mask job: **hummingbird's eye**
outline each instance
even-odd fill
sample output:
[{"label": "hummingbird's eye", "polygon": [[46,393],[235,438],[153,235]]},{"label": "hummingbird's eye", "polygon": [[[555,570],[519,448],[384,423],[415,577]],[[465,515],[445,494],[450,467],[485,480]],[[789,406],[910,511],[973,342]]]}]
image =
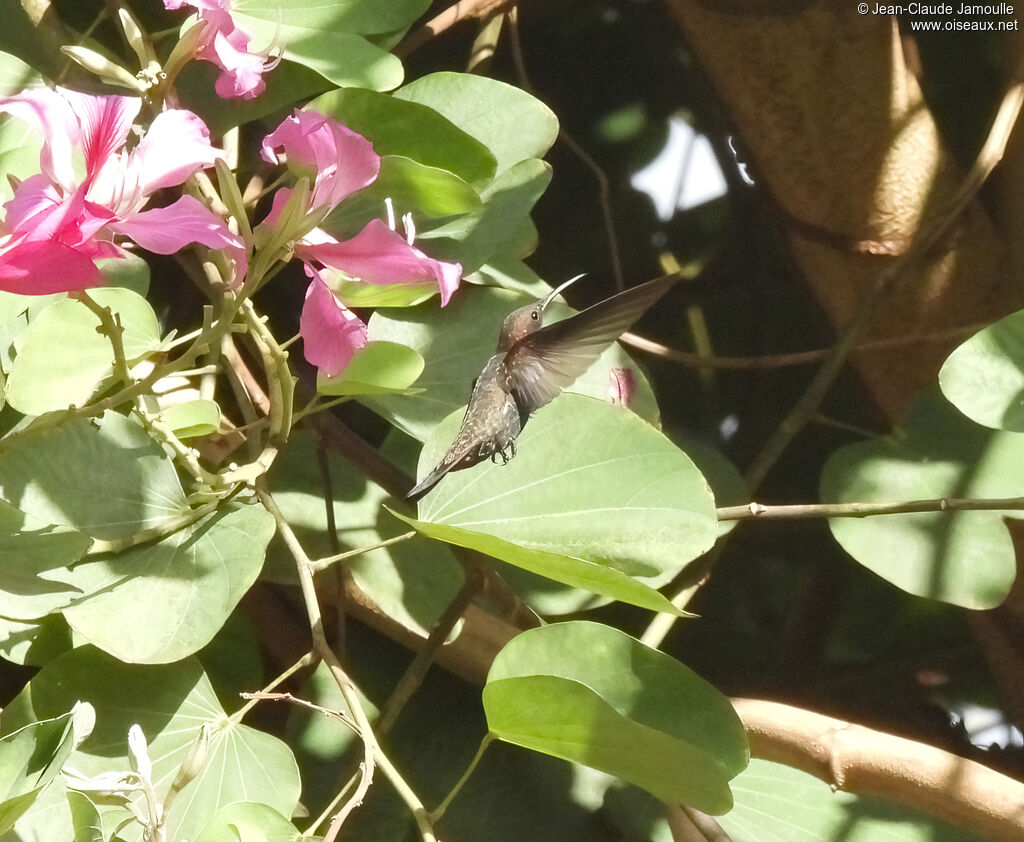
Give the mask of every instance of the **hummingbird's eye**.
[{"label": "hummingbird's eye", "polygon": [[535,310],[531,312],[531,318],[536,321],[539,317],[539,311]]}]

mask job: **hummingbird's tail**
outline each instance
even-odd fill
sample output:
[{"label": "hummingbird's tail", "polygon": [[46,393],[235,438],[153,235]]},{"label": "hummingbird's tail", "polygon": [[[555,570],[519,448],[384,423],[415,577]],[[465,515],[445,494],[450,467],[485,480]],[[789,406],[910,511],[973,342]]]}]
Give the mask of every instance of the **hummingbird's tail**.
[{"label": "hummingbird's tail", "polygon": [[410,490],[406,495],[406,499],[413,502],[417,501],[435,486],[439,483],[442,478],[453,468],[453,462],[443,462],[438,465],[425,477]]}]

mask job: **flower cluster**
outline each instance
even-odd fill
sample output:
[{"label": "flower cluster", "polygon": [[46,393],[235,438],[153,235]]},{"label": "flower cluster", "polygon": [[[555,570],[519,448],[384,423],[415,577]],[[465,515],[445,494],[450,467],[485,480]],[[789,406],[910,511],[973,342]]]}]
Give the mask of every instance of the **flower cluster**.
[{"label": "flower cluster", "polygon": [[[294,255],[302,261],[310,281],[300,321],[306,359],[328,377],[341,373],[354,353],[366,343],[366,326],[332,294],[324,270],[333,270],[349,278],[380,285],[417,284],[437,285],[443,307],[459,283],[462,266],[431,259],[382,221],[373,219],[354,238],[341,242],[318,227],[293,242]],[[325,115],[299,109],[263,140],[262,155],[271,164],[285,160],[292,170],[313,180],[306,211],[328,212],[355,191],[372,183],[379,173],[380,159],[366,139]],[[271,210],[262,227],[280,224],[282,210],[292,197],[292,188],[280,188],[274,196]]]},{"label": "flower cluster", "polygon": [[[265,247],[275,257],[291,254],[300,259],[310,280],[300,321],[306,359],[328,377],[339,375],[366,340],[366,325],[335,296],[330,284],[340,279],[383,285],[416,285],[439,290],[442,307],[459,284],[462,267],[430,258],[382,220],[372,220],[352,239],[340,240],[313,224],[353,193],[376,181],[381,161],[368,140],[329,117],[298,109],[262,140],[262,157],[270,164],[285,163],[298,178],[296,186],[277,189],[268,214],[255,229],[252,242],[246,242],[199,200],[186,194],[164,207],[146,208],[155,192],[182,184],[199,170],[213,165],[224,153],[212,145],[206,124],[189,110],[169,109],[158,114],[131,149],[130,139],[143,102],[137,97],[95,96],[60,88],[31,90],[0,99],[0,110],[36,126],[43,136],[39,173],[17,183],[0,226],[0,289],[25,294],[43,294],[84,289],[102,282],[96,260],[122,255],[120,239],[127,239],[149,251],[167,255],[195,242],[224,253],[234,268],[230,283],[241,284],[248,270],[250,255]],[[202,30],[195,55],[217,62],[224,72],[216,86],[221,95],[255,96],[264,87],[260,75],[267,67],[265,55],[248,52],[248,38],[232,24],[227,0],[187,0],[198,9]],[[167,8],[179,8],[185,0],[165,0]]]},{"label": "flower cluster", "polygon": [[177,10],[184,6],[191,6],[197,10],[198,26],[203,27],[196,49],[197,57],[215,64],[222,71],[215,84],[216,91],[221,97],[251,99],[262,93],[266,86],[261,74],[275,67],[279,59],[269,57],[269,50],[255,51],[249,49],[250,37],[236,26],[231,16],[229,0],[164,0],[165,9]]},{"label": "flower cluster", "polygon": [[223,154],[211,145],[206,125],[191,111],[175,109],[158,114],[137,146],[129,152],[125,147],[142,101],[136,97],[94,96],[60,88],[32,90],[0,99],[0,110],[35,125],[42,132],[41,172],[17,184],[0,227],[0,289],[25,294],[42,294],[83,289],[101,282],[95,260],[122,255],[113,235],[128,237],[149,251],[168,255],[193,242],[228,251],[236,258],[239,273],[244,272],[244,243],[230,231],[224,221],[193,197],[184,195],[168,207],[144,209],[154,191],[178,185]]}]

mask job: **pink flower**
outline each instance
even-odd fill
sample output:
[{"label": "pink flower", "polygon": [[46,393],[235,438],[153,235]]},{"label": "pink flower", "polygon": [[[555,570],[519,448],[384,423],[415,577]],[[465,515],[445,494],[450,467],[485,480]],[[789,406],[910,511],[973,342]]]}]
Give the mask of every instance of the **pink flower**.
[{"label": "pink flower", "polygon": [[222,71],[215,84],[216,93],[223,98],[254,98],[263,92],[266,85],[261,75],[278,64],[279,58],[270,59],[269,50],[252,52],[249,48],[250,37],[235,25],[230,13],[230,0],[164,0],[165,9],[176,10],[185,5],[195,8],[201,25],[205,26],[196,50],[196,57],[212,62]]},{"label": "pink flower", "polygon": [[[19,183],[11,200],[5,204],[6,215],[0,226],[0,289],[27,294],[37,294],[84,289],[101,281],[94,260],[122,254],[113,241],[114,234],[129,237],[150,251],[167,255],[195,241],[214,249],[227,249],[237,260],[239,272],[244,271],[245,256],[242,241],[229,231],[224,221],[191,196],[183,196],[166,208],[143,210],[153,191],[179,185],[199,169],[210,166],[222,153],[210,145],[208,132],[202,121],[189,111],[173,110],[158,115],[139,144],[130,152],[124,148],[142,101],[133,97],[93,96],[59,88],[35,90],[0,99],[0,109],[37,126],[44,135],[40,174]],[[84,178],[76,174],[75,156],[84,159]]]},{"label": "pink flower", "polygon": [[[431,259],[381,220],[372,220],[354,237],[343,242],[317,227],[292,243],[294,255],[304,262],[311,281],[299,323],[306,359],[328,377],[337,376],[366,341],[366,326],[332,294],[324,268],[349,278],[380,285],[423,285],[438,289],[443,307],[459,284],[462,266]],[[297,111],[263,140],[263,158],[272,163],[286,162],[298,174],[313,178],[307,210],[330,211],[349,195],[373,182],[379,173],[380,160],[366,139],[330,118],[310,111]],[[284,187],[275,194],[270,213],[261,225],[289,224],[281,215],[293,191]]]}]

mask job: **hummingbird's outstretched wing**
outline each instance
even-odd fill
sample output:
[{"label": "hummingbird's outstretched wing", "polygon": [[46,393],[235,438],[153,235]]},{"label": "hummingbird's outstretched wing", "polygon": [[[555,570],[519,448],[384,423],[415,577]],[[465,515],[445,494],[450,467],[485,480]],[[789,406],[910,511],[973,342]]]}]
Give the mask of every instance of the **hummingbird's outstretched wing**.
[{"label": "hummingbird's outstretched wing", "polygon": [[624,332],[679,279],[678,273],[656,279],[624,291],[560,322],[543,327],[519,340],[507,352],[499,375],[523,412],[527,415],[548,403],[563,389],[572,384],[600,355],[604,350]]}]

